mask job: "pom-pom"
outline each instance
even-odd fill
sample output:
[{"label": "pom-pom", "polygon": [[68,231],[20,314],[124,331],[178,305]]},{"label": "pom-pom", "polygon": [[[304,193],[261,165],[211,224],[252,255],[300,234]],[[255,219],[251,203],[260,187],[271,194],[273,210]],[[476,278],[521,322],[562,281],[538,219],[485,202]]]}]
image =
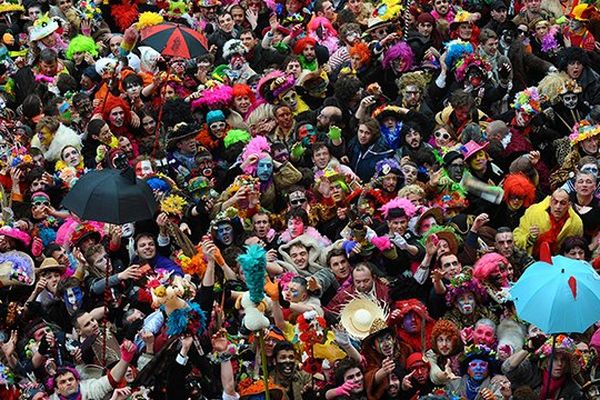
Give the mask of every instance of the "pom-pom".
[{"label": "pom-pom", "polygon": [[399,209],[403,210],[405,216],[406,216],[410,219],[415,215],[416,211],[415,207],[410,200],[403,198],[396,198],[391,200],[381,207],[380,210],[383,214],[386,219],[391,215],[391,211],[395,209]]},{"label": "pom-pom", "polygon": [[266,251],[261,245],[253,245],[247,246],[247,252],[237,257],[240,264],[246,280],[246,283],[249,289],[250,299],[253,303],[258,304],[264,299],[264,288],[266,264]]},{"label": "pom-pom", "polygon": [[154,12],[142,12],[136,25],[137,30],[141,31],[145,28],[151,27],[159,24],[163,23],[164,19],[162,15]]}]

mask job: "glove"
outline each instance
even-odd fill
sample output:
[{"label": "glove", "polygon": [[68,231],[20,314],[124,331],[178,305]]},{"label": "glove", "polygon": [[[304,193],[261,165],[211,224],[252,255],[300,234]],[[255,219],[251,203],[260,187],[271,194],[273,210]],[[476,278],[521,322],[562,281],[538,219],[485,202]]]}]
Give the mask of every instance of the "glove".
[{"label": "glove", "polygon": [[306,149],[302,144],[298,142],[292,146],[291,153],[292,157],[296,160],[302,158],[302,157],[306,151]]},{"label": "glove", "polygon": [[121,355],[121,359],[127,363],[130,363],[133,359],[136,353],[136,347],[131,341],[127,340],[126,340],[121,344],[120,349]]},{"label": "glove", "polygon": [[499,67],[498,74],[500,78],[500,79],[505,81],[509,79],[512,68],[510,64],[506,62]]},{"label": "glove", "polygon": [[375,231],[367,226],[366,229],[366,234],[365,236],[368,241],[372,242],[372,241],[377,235]]},{"label": "glove", "polygon": [[278,301],[280,297],[279,284],[277,281],[273,282],[267,275],[266,281],[264,287],[265,293],[270,297],[272,301]]},{"label": "glove", "polygon": [[34,257],[39,257],[42,253],[44,247],[41,239],[37,237],[33,239],[33,241],[31,250]]},{"label": "glove", "polygon": [[391,249],[392,247],[389,237],[383,236],[381,237],[375,237],[370,240],[370,241],[378,250],[383,252]]},{"label": "glove", "polygon": [[391,237],[391,242],[395,244],[398,248],[402,250],[406,250],[407,249],[409,245],[405,239],[400,235],[396,234],[392,239]]},{"label": "glove", "polygon": [[353,381],[347,381],[342,385],[340,386],[335,389],[335,393],[337,397],[346,396],[350,396],[350,394],[355,385]]},{"label": "glove", "polygon": [[328,137],[329,137],[331,141],[337,141],[341,139],[341,130],[339,127],[335,126],[331,126],[328,133]]},{"label": "glove", "polygon": [[345,241],[342,246],[346,252],[347,255],[351,254],[351,253],[353,249],[358,243],[354,241]]}]

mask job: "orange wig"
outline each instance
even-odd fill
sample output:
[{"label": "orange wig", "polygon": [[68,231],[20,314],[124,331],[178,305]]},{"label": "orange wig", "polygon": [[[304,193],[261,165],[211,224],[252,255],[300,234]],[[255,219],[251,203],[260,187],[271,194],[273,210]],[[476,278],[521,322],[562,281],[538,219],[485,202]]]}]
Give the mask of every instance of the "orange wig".
[{"label": "orange wig", "polygon": [[504,197],[503,199],[506,203],[511,196],[523,197],[523,207],[528,208],[535,200],[535,194],[536,190],[535,187],[525,175],[521,173],[512,173],[505,178],[503,186],[504,192]]}]

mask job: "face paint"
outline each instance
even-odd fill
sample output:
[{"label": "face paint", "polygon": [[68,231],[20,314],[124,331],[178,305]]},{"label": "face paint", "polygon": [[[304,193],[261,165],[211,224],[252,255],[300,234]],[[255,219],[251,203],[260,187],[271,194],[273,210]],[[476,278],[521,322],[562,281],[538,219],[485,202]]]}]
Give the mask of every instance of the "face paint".
[{"label": "face paint", "polygon": [[568,109],[572,110],[576,108],[578,103],[578,95],[574,93],[567,93],[562,96],[562,101],[564,106]]},{"label": "face paint", "polygon": [[288,222],[288,228],[292,237],[293,238],[297,237],[303,234],[305,230],[305,228],[304,223],[301,218],[296,217],[291,219]]},{"label": "face paint", "polygon": [[278,373],[287,378],[291,378],[295,371],[296,363],[293,350],[282,350],[277,353],[276,360],[276,368]]},{"label": "face paint", "polygon": [[63,295],[63,300],[68,310],[69,314],[73,314],[76,311],[80,309],[82,304],[83,298],[83,293],[80,287],[74,287],[72,288],[68,288]]},{"label": "face paint", "polygon": [[469,363],[468,370],[468,374],[474,381],[480,382],[484,380],[488,375],[488,364],[486,361],[475,359]]},{"label": "face paint", "polygon": [[142,160],[137,163],[135,168],[136,176],[141,179],[143,179],[153,174],[153,170],[151,162],[148,160]]},{"label": "face paint", "polygon": [[392,335],[388,333],[384,333],[386,334],[379,336],[375,338],[374,344],[376,349],[379,354],[385,357],[392,357],[394,352],[394,339]]},{"label": "face paint", "polygon": [[468,292],[460,296],[457,300],[457,305],[460,312],[464,315],[469,315],[473,313],[476,305],[475,298],[473,294]]},{"label": "face paint", "polygon": [[420,330],[420,318],[415,312],[411,311],[410,310],[403,318],[402,325],[403,329],[410,333],[418,333]]},{"label": "face paint", "polygon": [[317,139],[317,133],[315,127],[311,124],[305,124],[299,128],[298,133],[298,139],[302,141],[305,146],[310,147],[310,145],[315,143]]},{"label": "face paint", "polygon": [[257,171],[256,169],[257,176],[261,182],[266,182],[271,178],[273,171],[273,165],[272,161],[270,157],[267,157],[260,159],[257,165]]},{"label": "face paint", "polygon": [[232,225],[228,224],[221,224],[217,226],[216,233],[217,239],[218,239],[226,246],[230,246],[233,242],[233,229]]},{"label": "face paint", "polygon": [[495,332],[492,327],[487,325],[479,324],[478,326],[477,324],[473,333],[473,342],[476,344],[483,344],[492,347],[495,342]]}]

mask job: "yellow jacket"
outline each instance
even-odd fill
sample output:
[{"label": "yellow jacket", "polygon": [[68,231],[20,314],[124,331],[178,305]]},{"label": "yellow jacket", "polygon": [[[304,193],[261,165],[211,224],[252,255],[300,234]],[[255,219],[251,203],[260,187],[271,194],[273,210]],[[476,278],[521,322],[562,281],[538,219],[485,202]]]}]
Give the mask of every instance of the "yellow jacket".
[{"label": "yellow jacket", "polygon": [[[550,196],[549,196],[539,203],[534,204],[529,207],[521,218],[519,225],[514,231],[514,242],[516,246],[528,252],[531,255],[533,248],[533,244],[529,244],[527,240],[529,235],[529,229],[534,225],[538,227],[540,235],[551,229],[550,217],[548,211],[550,204]],[[569,236],[583,236],[583,224],[581,219],[571,207],[568,211],[569,216],[561,231],[557,237],[559,246],[565,238]]]}]

